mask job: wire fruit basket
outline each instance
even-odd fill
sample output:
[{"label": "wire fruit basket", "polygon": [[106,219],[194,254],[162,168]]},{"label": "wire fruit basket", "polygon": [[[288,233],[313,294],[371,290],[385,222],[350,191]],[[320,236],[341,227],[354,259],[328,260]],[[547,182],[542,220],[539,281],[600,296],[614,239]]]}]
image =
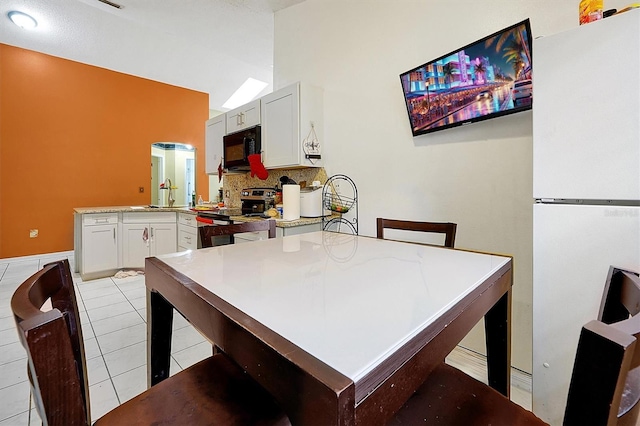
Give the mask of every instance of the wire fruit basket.
[{"label": "wire fruit basket", "polygon": [[325,208],[334,212],[343,214],[348,212],[353,206],[355,202],[355,199],[350,197],[344,196],[337,194],[325,194],[324,202]]},{"label": "wire fruit basket", "polygon": [[339,174],[329,178],[323,188],[323,205],[326,210],[330,210],[333,214],[330,216],[323,216],[323,229],[328,231],[353,234],[358,235],[358,201],[357,188],[352,180],[346,175]]}]

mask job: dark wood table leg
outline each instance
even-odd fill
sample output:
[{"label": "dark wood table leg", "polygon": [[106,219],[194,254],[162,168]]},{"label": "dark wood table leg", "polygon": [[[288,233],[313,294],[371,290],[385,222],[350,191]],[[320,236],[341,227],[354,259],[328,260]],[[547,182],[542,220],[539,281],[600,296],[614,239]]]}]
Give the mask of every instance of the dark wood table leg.
[{"label": "dark wood table leg", "polygon": [[511,311],[511,290],[509,289],[487,313],[484,318],[485,320],[485,328],[487,352],[487,359],[488,379],[489,385],[504,395],[509,397],[510,393],[511,325],[510,321]]},{"label": "dark wood table leg", "polygon": [[148,387],[152,386],[169,377],[170,371],[170,356],[172,336],[173,312],[173,306],[169,303],[159,294],[147,289],[147,338]]}]

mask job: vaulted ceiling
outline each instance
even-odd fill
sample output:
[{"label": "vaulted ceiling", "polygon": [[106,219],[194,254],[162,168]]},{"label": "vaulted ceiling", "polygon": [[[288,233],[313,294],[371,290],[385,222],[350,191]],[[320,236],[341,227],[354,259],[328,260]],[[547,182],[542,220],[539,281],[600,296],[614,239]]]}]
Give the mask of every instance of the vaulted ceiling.
[{"label": "vaulted ceiling", "polygon": [[[207,93],[210,95],[210,109],[223,110],[222,105],[247,78],[251,77],[269,83],[262,93],[272,91],[273,57],[273,19],[275,11],[300,3],[305,0],[111,0],[104,2],[96,0],[3,0],[0,4],[0,43],[11,45]],[[30,32],[14,25],[6,16],[10,10],[17,10],[30,14],[38,21],[38,27]],[[110,1],[123,7],[117,8],[105,3]]]}]

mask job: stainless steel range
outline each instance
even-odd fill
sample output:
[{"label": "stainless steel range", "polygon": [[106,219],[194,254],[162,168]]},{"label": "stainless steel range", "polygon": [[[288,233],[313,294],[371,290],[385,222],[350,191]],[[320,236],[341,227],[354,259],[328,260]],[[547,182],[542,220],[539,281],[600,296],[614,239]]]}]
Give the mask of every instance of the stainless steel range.
[{"label": "stainless steel range", "polygon": [[243,215],[256,216],[261,215],[275,205],[275,194],[276,192],[274,188],[248,188],[241,191],[241,210]]}]

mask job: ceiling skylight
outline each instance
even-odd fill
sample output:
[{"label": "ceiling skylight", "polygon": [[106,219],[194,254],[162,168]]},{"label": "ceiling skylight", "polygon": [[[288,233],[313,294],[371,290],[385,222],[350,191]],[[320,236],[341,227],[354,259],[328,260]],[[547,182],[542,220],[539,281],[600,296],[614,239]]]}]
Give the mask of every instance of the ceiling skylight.
[{"label": "ceiling skylight", "polygon": [[223,104],[223,108],[227,108],[232,109],[242,105],[254,99],[254,98],[269,84],[252,78],[248,78],[238,90]]}]

